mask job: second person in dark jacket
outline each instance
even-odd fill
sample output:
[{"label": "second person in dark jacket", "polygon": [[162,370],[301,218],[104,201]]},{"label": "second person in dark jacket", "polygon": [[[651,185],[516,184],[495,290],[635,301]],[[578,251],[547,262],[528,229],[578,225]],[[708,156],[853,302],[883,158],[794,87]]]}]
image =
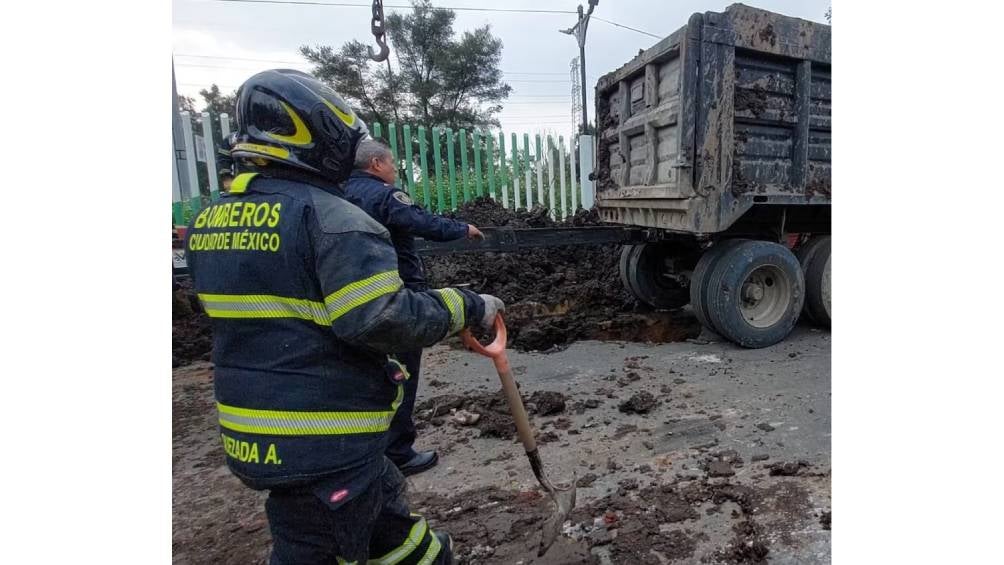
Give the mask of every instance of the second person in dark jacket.
[{"label": "second person in dark jacket", "polygon": [[[415,236],[434,241],[448,241],[463,238],[482,238],[483,234],[473,225],[432,214],[415,204],[407,193],[395,186],[397,168],[390,149],[379,141],[368,139],[361,142],[356,152],[355,168],[345,186],[345,197],[388,229],[397,254],[399,274],[409,290],[422,291],[428,288],[421,259],[415,250]],[[406,476],[419,473],[434,466],[439,459],[435,451],[416,452],[413,446],[416,436],[413,414],[416,398],[422,350],[398,352],[395,357],[406,365],[411,377],[405,384],[405,395],[391,425],[389,445],[386,454]]]}]

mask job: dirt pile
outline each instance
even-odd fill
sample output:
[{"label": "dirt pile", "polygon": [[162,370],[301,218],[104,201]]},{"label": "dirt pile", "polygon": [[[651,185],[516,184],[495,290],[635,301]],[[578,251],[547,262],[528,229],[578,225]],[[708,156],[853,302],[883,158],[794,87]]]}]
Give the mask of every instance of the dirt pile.
[{"label": "dirt pile", "polygon": [[202,310],[196,295],[192,287],[190,279],[182,279],[174,282],[172,298],[172,367],[179,367],[200,360],[209,360],[209,356],[212,349],[212,336],[209,318]]},{"label": "dirt pile", "polygon": [[[681,340],[699,335],[700,327],[693,318],[679,313],[654,312],[640,304],[625,291],[619,279],[618,267],[620,247],[616,245],[598,246],[567,246],[526,250],[516,253],[472,253],[424,258],[427,277],[432,286],[468,285],[473,290],[498,296],[506,302],[510,345],[516,349],[544,351],[558,349],[576,340],[587,339],[665,342]],[[551,219],[546,209],[511,211],[486,196],[462,206],[450,216],[484,227],[532,228],[593,226],[602,225],[596,210],[581,211],[561,222]]]},{"label": "dirt pile", "polygon": [[[504,396],[499,392],[466,397],[450,394],[433,397],[417,405],[415,413],[416,419],[427,425],[440,426],[449,423],[462,426],[475,426],[481,433],[481,437],[505,439],[512,439],[515,435],[515,424]],[[566,396],[555,391],[536,391],[524,399],[528,413],[535,416],[550,416],[564,413],[566,406]]]}]

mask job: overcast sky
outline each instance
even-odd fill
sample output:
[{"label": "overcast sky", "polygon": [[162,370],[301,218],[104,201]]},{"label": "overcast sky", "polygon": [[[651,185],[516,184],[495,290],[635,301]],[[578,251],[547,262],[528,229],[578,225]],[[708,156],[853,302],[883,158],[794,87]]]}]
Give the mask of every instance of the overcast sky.
[{"label": "overcast sky", "polygon": [[[259,4],[197,0],[173,0],[173,45],[175,70],[179,93],[196,98],[198,108],[202,102],[197,91],[215,82],[228,93],[257,71],[278,67],[311,70],[297,51],[302,44],[339,46],[353,38],[375,46],[370,30],[369,0],[330,0],[345,3],[358,3],[367,7]],[[574,37],[557,32],[576,23],[575,14],[505,13],[458,11],[454,27],[457,33],[488,24],[504,44],[501,68],[513,90],[500,117],[504,130],[520,133],[546,130],[566,134],[572,131],[569,63],[579,52]],[[663,37],[682,27],[693,12],[721,11],[733,2],[704,0],[600,0],[593,15]],[[586,47],[588,114],[593,119],[592,89],[598,77],[622,65],[643,49],[655,44],[658,39],[593,19],[588,28]],[[825,23],[824,15],[831,2],[827,0],[750,0],[746,4],[792,16]],[[434,7],[486,7],[519,9],[576,10],[577,0],[510,0],[490,3],[471,0],[433,0]],[[384,0],[388,5],[410,5],[409,0]]]}]

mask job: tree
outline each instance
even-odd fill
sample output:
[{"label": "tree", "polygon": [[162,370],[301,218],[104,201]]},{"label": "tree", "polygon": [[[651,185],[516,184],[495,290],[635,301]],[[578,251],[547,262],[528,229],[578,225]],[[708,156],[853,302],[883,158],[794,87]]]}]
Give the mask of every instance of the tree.
[{"label": "tree", "polygon": [[222,113],[226,113],[231,116],[235,115],[236,99],[237,92],[235,91],[228,95],[224,95],[217,86],[214,82],[209,89],[203,89],[199,91],[200,96],[204,99],[206,105],[202,111],[217,116]]},{"label": "tree", "polygon": [[832,6],[828,8],[826,12],[825,12],[824,16],[829,24],[832,24]]},{"label": "tree", "polygon": [[186,111],[192,114],[196,113],[194,104],[195,104],[194,98],[182,95],[178,95],[177,99],[179,107],[179,111]]},{"label": "tree", "polygon": [[378,64],[369,59],[366,45],[358,41],[347,42],[337,51],[328,46],[301,47],[301,53],[314,65],[313,74],[334,88],[367,121],[414,120],[429,125],[440,125],[454,128],[499,125],[496,115],[501,111],[501,102],[509,96],[512,88],[503,81],[500,66],[503,45],[487,25],[457,36],[453,28],[455,14],[452,10],[435,8],[426,0],[413,0],[411,13],[388,15],[385,23],[396,64]]}]

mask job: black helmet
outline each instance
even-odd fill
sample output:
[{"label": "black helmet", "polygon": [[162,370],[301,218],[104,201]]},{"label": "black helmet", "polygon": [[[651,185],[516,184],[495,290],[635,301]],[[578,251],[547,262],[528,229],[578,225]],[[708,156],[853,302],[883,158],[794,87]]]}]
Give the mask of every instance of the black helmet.
[{"label": "black helmet", "polygon": [[232,156],[258,166],[267,165],[269,161],[304,170],[337,182],[344,180],[351,172],[357,143],[369,133],[366,125],[332,89],[308,74],[295,70],[278,69],[261,72],[251,77],[240,87],[236,106],[237,134],[232,150]]}]

